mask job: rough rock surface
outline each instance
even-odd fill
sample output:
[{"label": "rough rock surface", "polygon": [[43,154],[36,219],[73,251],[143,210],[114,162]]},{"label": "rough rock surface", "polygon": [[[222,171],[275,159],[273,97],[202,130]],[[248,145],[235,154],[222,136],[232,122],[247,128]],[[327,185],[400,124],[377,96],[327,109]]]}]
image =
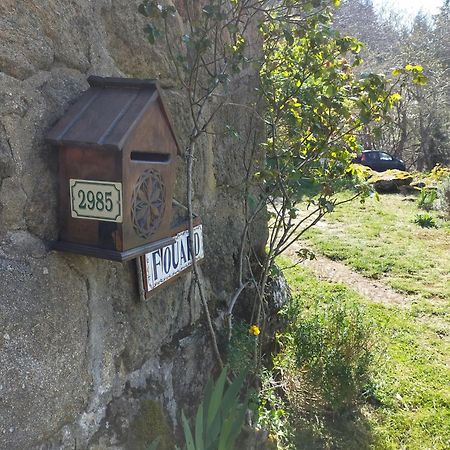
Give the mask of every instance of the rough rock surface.
[{"label": "rough rock surface", "polygon": [[[0,406],[0,448],[9,450],[38,449],[111,449],[134,448],[129,433],[145,399],[158,402],[172,430],[176,425],[182,408],[193,408],[214,364],[207,332],[203,327],[201,302],[197,296],[190,296],[190,274],[183,276],[146,302],[139,301],[134,261],[121,264],[72,254],[51,251],[49,243],[58,237],[57,166],[56,151],[44,143],[45,133],[87,86],[87,75],[159,78],[165,90],[165,97],[181,142],[190,126],[183,95],[176,86],[171,65],[162,46],[150,46],[142,32],[144,18],[137,13],[138,0],[31,0],[25,1],[3,0],[0,4]],[[235,261],[242,222],[242,194],[237,187],[243,169],[236,144],[216,138],[205,138],[200,143],[195,171],[196,209],[203,219],[206,258],[202,266],[202,276],[213,311],[229,298],[236,285]],[[186,192],[184,162],[180,156],[177,171],[176,199],[183,201]],[[251,76],[245,74],[232,91],[238,98],[249,94],[253,82]],[[262,221],[255,233],[264,244],[265,229]],[[237,121],[246,120],[245,113],[228,112]],[[178,31],[183,29],[183,18],[177,15]],[[148,427],[154,425],[150,417]]]},{"label": "rough rock surface", "polygon": [[388,170],[381,173],[375,173],[369,180],[370,183],[373,184],[375,190],[380,193],[396,193],[401,191],[400,187],[409,186],[413,180],[413,176],[407,172],[402,171],[398,170]]}]

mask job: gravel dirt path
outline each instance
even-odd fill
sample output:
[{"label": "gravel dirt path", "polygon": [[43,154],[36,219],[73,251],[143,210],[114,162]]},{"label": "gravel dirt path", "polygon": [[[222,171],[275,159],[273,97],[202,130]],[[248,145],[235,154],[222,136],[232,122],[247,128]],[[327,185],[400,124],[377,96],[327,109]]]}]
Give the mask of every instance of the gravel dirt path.
[{"label": "gravel dirt path", "polygon": [[[384,284],[381,281],[367,278],[354,271],[344,264],[340,262],[331,260],[322,256],[315,252],[317,259],[304,261],[302,265],[310,269],[321,279],[337,283],[341,283],[347,285],[360,294],[375,302],[390,305],[394,304],[398,306],[407,306],[410,302],[407,298]],[[297,260],[296,251],[306,247],[300,243],[295,243],[285,252],[285,256],[289,257],[293,261]]]}]

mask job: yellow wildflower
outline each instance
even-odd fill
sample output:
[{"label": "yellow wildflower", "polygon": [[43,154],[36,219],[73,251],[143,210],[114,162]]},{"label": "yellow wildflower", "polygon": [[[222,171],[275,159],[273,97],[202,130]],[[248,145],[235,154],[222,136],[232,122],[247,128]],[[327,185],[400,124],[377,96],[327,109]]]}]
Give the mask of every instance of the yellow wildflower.
[{"label": "yellow wildflower", "polygon": [[251,325],[249,329],[249,333],[255,335],[253,336],[258,336],[260,333],[260,328],[256,325]]}]

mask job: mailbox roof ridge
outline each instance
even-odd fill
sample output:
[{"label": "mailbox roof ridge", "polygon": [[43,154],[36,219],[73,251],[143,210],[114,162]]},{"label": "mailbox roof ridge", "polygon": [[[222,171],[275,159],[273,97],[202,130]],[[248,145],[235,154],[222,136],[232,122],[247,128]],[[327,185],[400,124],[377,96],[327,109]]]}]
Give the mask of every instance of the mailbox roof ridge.
[{"label": "mailbox roof ridge", "polygon": [[46,140],[52,144],[68,146],[91,146],[104,149],[106,151],[122,151],[128,137],[144,113],[154,102],[158,102],[163,114],[167,119],[173,135],[173,130],[162,102],[159,85],[156,80],[146,80],[127,78],[116,78],[89,76],[88,81],[90,86],[75,103],[70,106],[64,115],[47,134]]}]

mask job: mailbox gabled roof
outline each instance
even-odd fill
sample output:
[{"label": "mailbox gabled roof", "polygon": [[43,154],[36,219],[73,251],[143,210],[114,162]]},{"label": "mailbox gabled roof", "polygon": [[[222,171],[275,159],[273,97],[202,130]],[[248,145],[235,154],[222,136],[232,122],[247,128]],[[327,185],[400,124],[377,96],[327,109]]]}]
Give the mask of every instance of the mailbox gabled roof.
[{"label": "mailbox gabled roof", "polygon": [[74,104],[70,106],[66,113],[48,133],[45,139],[50,143],[58,145],[75,145],[100,147],[121,152],[129,134],[151,104],[157,101],[168,124],[179,151],[178,143],[160,95],[158,84],[156,80],[145,80],[121,78],[104,78],[91,75],[88,79],[90,87]]}]

